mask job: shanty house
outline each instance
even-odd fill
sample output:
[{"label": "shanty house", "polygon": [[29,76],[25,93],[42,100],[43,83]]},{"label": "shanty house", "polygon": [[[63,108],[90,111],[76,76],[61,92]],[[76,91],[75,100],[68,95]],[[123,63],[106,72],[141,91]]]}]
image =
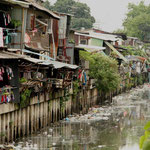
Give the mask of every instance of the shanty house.
[{"label": "shanty house", "polygon": [[22,50],[27,54],[33,55],[31,56],[39,59],[39,58],[44,60],[49,58],[50,57],[54,59],[56,59],[57,50],[58,46],[58,34],[56,29],[55,31],[55,24],[59,18],[56,14],[49,10],[48,10],[42,6],[35,2],[30,0],[26,0],[24,1],[28,2],[29,6],[28,10],[26,14],[26,18],[25,39],[25,50]]}]

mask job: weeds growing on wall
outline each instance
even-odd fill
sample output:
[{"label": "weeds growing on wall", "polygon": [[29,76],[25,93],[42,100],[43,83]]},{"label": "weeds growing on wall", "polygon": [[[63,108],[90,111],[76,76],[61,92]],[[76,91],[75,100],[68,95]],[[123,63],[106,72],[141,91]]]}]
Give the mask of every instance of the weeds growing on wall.
[{"label": "weeds growing on wall", "polygon": [[88,60],[90,63],[90,70],[89,74],[90,78],[97,79],[96,86],[100,91],[107,92],[113,91],[118,88],[119,85],[121,80],[118,70],[118,68],[117,61],[116,61],[108,56],[106,56],[102,54],[92,54],[88,52],[81,51],[80,53],[80,57],[83,59]]},{"label": "weeds growing on wall", "polygon": [[79,81],[77,80],[73,82],[73,100],[75,100],[78,94],[79,90]]},{"label": "weeds growing on wall", "polygon": [[31,89],[25,89],[21,92],[21,96],[19,97],[21,97],[20,106],[22,108],[26,107],[29,103],[30,102],[30,98],[32,91]]},{"label": "weeds growing on wall", "polygon": [[65,88],[64,91],[64,96],[62,97],[60,97],[60,106],[61,110],[64,110],[66,103],[69,99],[70,97],[69,90]]}]

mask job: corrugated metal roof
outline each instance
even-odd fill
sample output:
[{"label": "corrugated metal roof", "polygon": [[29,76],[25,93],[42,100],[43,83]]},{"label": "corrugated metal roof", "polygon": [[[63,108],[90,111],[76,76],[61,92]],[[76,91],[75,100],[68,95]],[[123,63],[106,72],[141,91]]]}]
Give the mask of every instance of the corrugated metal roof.
[{"label": "corrugated metal roof", "polygon": [[28,53],[40,56],[45,58],[49,60],[54,60],[54,59],[46,55],[45,55],[38,53],[34,52],[24,49],[21,51]]},{"label": "corrugated metal roof", "polygon": [[87,45],[80,44],[76,46],[75,47],[75,48],[79,48],[87,50],[94,50],[92,51],[97,50],[95,51],[99,50],[103,50],[107,48],[104,47],[101,47],[97,46]]},{"label": "corrugated metal roof", "polygon": [[91,38],[100,39],[106,41],[112,41],[113,42],[118,40],[117,37],[118,36],[107,34],[97,33],[93,33],[89,34],[89,35],[76,32],[75,31],[75,35],[77,35]]},{"label": "corrugated metal roof", "polygon": [[47,61],[34,58],[24,55],[12,53],[10,52],[3,51],[1,52],[0,53],[0,59],[21,59],[29,61],[36,64],[50,66],[50,65],[52,66],[56,69],[64,68],[77,69],[78,67],[77,65],[73,65],[60,62],[56,61],[48,60]]},{"label": "corrugated metal roof", "polygon": [[44,62],[43,60],[33,58],[29,57],[23,57],[22,59],[26,60],[33,63],[38,64]]},{"label": "corrugated metal roof", "polygon": [[26,60],[32,62],[36,64],[44,62],[44,60],[37,59],[30,57],[26,55],[23,55],[9,52],[5,51],[1,52],[0,53],[0,59],[21,59]]},{"label": "corrugated metal roof", "polygon": [[29,3],[21,1],[15,0],[2,0],[0,1],[6,2],[12,4],[18,5],[22,7],[29,8]]},{"label": "corrugated metal roof", "polygon": [[3,52],[0,52],[0,59],[19,59],[19,57],[15,55],[12,54],[14,53],[5,52],[1,51]]},{"label": "corrugated metal roof", "polygon": [[52,61],[48,60],[50,61],[46,61],[42,63],[39,64],[44,65],[49,65],[47,66],[52,65],[54,65],[52,66],[56,69],[65,68],[73,69],[77,69],[79,67],[77,65],[73,65],[60,62],[56,61]]},{"label": "corrugated metal roof", "polygon": [[56,19],[60,19],[60,17],[53,12],[49,10],[44,7],[39,5],[39,4],[36,3],[31,1],[32,0],[24,0],[28,2],[29,2],[30,5],[38,9],[47,13],[52,16],[52,17]]},{"label": "corrugated metal roof", "polygon": [[36,8],[47,13],[52,16],[52,17],[56,19],[60,19],[60,17],[53,12],[49,10],[42,6],[41,6],[38,4],[29,0],[19,1],[21,0],[2,0],[0,1],[6,2],[12,4],[14,4],[19,5],[26,8],[29,8],[29,5],[31,5]]}]

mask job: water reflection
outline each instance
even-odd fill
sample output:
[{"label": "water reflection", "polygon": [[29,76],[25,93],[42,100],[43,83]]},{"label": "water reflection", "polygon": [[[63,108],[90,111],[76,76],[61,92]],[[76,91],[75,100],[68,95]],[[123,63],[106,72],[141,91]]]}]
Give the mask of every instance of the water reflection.
[{"label": "water reflection", "polygon": [[150,92],[146,84],[142,89],[135,89],[130,93],[123,94],[114,98],[114,103],[111,109],[112,116],[106,121],[102,120],[93,122],[77,122],[79,123],[71,122],[62,122],[55,126],[48,128],[41,132],[37,135],[26,138],[21,140],[21,143],[18,142],[16,149],[19,150],[26,149],[30,150],[34,149],[45,150],[99,150],[140,150],[138,145],[139,141],[139,137],[143,134],[143,127],[146,122],[150,117],[150,109],[149,105],[150,97]]}]

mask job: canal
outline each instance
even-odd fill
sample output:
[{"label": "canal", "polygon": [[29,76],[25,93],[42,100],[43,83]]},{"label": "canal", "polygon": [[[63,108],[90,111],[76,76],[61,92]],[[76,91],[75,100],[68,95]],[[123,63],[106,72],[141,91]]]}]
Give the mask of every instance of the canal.
[{"label": "canal", "polygon": [[149,85],[145,84],[144,86],[133,89],[130,92],[124,93],[113,98],[113,102],[109,105],[107,101],[106,104],[102,106],[97,106],[90,108],[88,114],[84,115],[80,115],[74,114],[54,125],[40,131],[35,135],[18,140],[15,144],[15,149],[18,150],[139,150],[139,138],[144,132],[143,128],[145,124],[150,118],[150,89]]}]

